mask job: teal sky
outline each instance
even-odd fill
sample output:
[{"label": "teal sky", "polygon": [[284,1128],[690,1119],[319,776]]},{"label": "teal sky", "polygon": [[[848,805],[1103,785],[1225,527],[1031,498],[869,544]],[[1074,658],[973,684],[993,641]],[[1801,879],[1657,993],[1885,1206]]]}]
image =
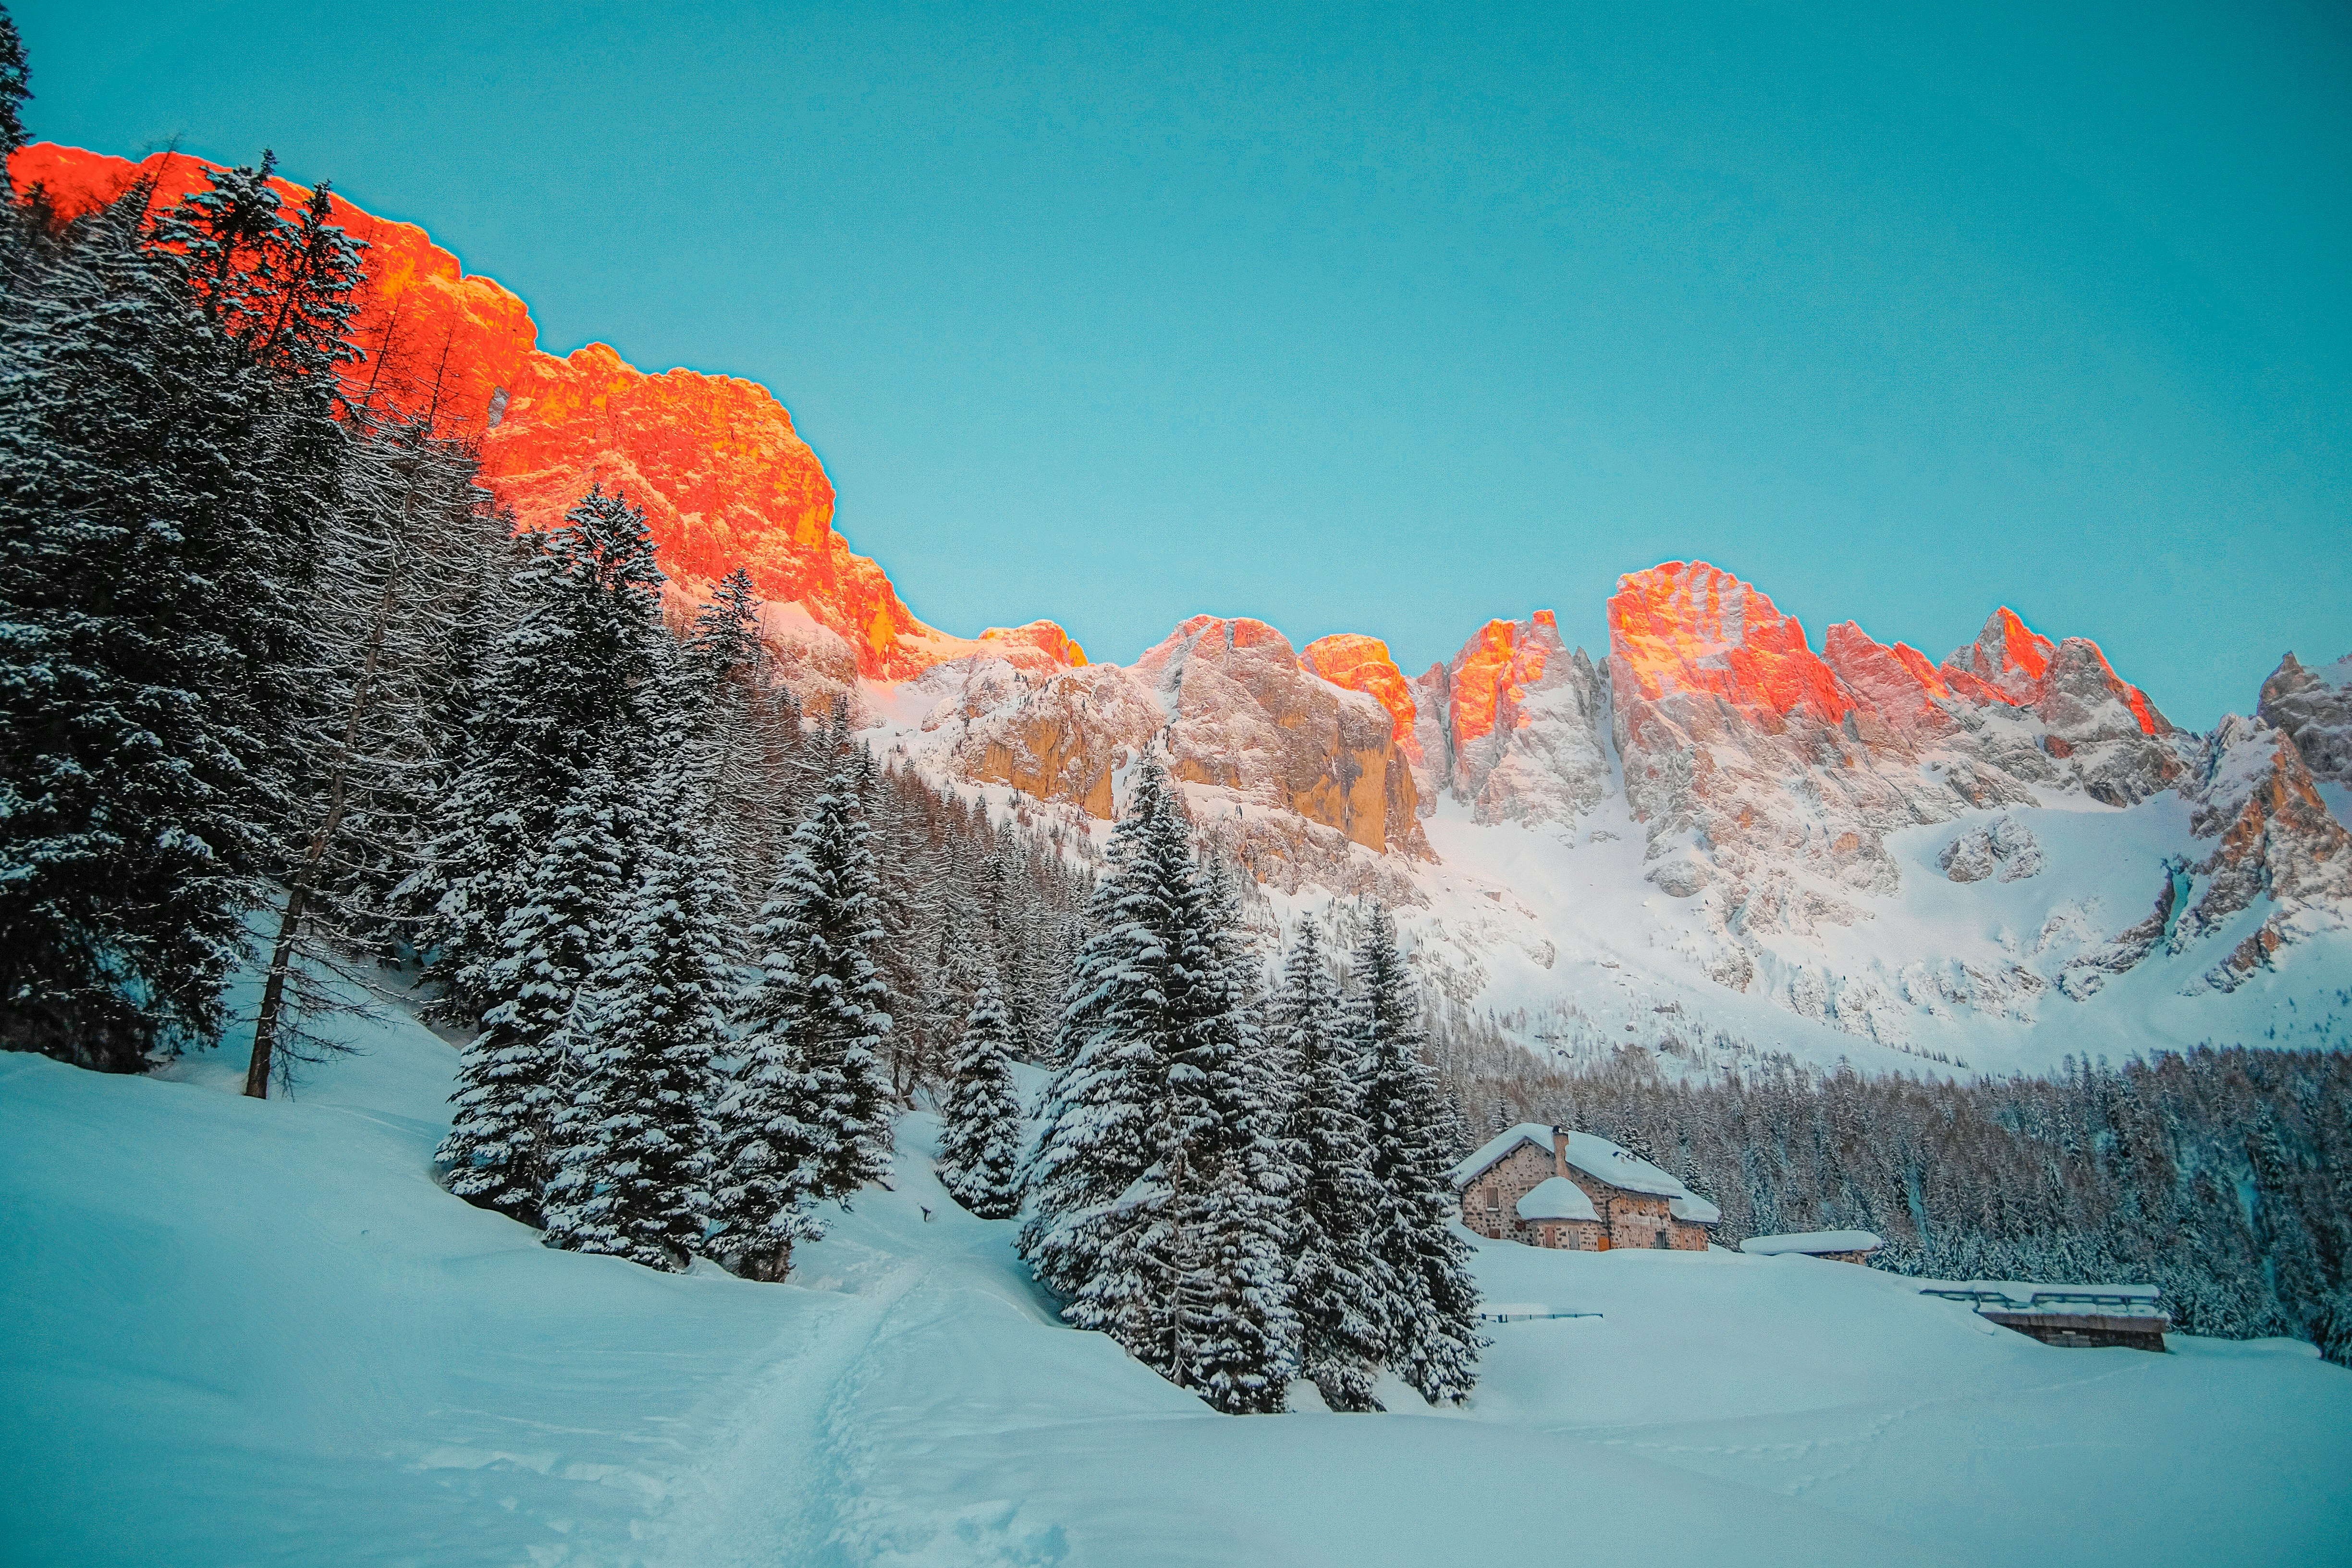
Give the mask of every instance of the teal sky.
[{"label": "teal sky", "polygon": [[1618,573],[1700,556],[1757,582],[1814,633],[1843,618],[1943,656],[2004,601],[2050,635],[2090,635],[2180,723],[2246,709],[2282,650],[2331,659],[2352,645],[2352,11],[2339,5],[1284,6],[940,5],[338,5],[21,0],[38,136],[131,155],[162,142],[240,163],[272,145],[286,173],[407,219],[527,299],[553,353],[604,340],[641,367],[723,370],[770,384],[828,465],[852,545],[880,559],[919,616],[954,631],[1051,616],[1098,657],[1127,660],[1197,611],[1261,616],[1300,642],[1336,629],[1383,635],[1410,670],[1453,653],[1485,619],[1548,606],[1596,653]]}]

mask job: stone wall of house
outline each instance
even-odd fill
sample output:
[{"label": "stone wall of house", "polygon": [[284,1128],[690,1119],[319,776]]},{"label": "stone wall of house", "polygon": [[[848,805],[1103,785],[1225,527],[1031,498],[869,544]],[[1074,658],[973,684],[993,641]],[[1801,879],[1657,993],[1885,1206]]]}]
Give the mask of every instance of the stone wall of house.
[{"label": "stone wall of house", "polygon": [[1566,1174],[1591,1199],[1603,1222],[1610,1248],[1704,1250],[1706,1244],[1705,1227],[1673,1219],[1666,1197],[1627,1191],[1571,1165]]},{"label": "stone wall of house", "polygon": [[1515,1238],[1527,1245],[1555,1249],[1598,1250],[1603,1227],[1597,1222],[1579,1220],[1542,1220],[1534,1222],[1522,1222]]},{"label": "stone wall of house", "polygon": [[1462,1194],[1464,1222],[1466,1227],[1491,1239],[1521,1239],[1522,1226],[1516,1210],[1517,1202],[1539,1183],[1557,1173],[1552,1150],[1522,1143],[1476,1178]]}]

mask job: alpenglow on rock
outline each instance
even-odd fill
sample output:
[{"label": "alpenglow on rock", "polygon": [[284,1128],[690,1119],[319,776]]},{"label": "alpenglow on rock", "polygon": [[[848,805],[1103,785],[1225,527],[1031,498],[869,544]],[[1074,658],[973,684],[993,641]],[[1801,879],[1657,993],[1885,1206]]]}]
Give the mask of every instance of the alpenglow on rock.
[{"label": "alpenglow on rock", "polygon": [[[987,654],[1037,671],[1085,664],[1084,652],[1051,622],[958,638],[917,620],[875,561],[855,554],[833,527],[835,489],[780,401],[755,382],[680,369],[647,375],[599,342],[561,358],[538,351],[538,330],[522,300],[488,278],[466,275],[457,258],[415,226],[379,219],[335,195],[333,220],[367,244],[365,293],[356,337],[367,358],[343,371],[347,395],[429,415],[442,434],[479,441],[482,481],[526,530],[553,527],[593,482],[621,492],[646,513],[664,572],[691,593],[742,566],[766,601],[797,604],[811,621],[842,639],[862,678],[901,679],[943,661]],[[152,179],[159,209],[204,186],[206,163],[176,153],[156,153],[142,163],[42,142],[18,150],[8,167],[18,190],[41,183],[62,219],[109,203],[140,178]],[[309,190],[275,181],[281,196],[307,201]]]}]

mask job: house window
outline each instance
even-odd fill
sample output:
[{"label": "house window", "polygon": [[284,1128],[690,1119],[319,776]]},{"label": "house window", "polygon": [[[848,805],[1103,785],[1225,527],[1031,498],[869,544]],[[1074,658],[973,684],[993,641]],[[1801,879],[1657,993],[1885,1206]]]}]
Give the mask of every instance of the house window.
[{"label": "house window", "polygon": [[1484,1188],[1484,1205],[1489,1210],[1500,1209],[1501,1204],[1499,1187],[1494,1184],[1490,1184]]},{"label": "house window", "polygon": [[1668,1231],[1662,1229],[1655,1232],[1655,1247],[1659,1249],[1669,1249],[1670,1246]]}]

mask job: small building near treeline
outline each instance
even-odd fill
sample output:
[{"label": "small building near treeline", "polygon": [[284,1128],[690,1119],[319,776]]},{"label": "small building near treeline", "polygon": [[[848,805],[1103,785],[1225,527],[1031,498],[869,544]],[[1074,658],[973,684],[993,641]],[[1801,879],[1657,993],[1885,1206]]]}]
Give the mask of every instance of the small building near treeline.
[{"label": "small building near treeline", "polygon": [[1706,1250],[1708,1226],[1719,1222],[1720,1211],[1666,1172],[1601,1137],[1542,1124],[1524,1122],[1497,1136],[1454,1167],[1450,1176],[1461,1197],[1463,1223],[1482,1236],[1549,1248],[1592,1251],[1620,1248]]},{"label": "small building near treeline", "polygon": [[2161,1304],[2161,1288],[2149,1285],[2077,1285],[2017,1281],[1920,1279],[1921,1294],[1968,1303],[1979,1316],[2050,1345],[2064,1348],[2130,1348],[2163,1352],[2170,1318]]},{"label": "small building near treeline", "polygon": [[1754,1237],[1740,1243],[1741,1252],[1754,1256],[1805,1256],[1864,1266],[1871,1256],[1885,1246],[1881,1237],[1866,1230],[1846,1229]]}]

